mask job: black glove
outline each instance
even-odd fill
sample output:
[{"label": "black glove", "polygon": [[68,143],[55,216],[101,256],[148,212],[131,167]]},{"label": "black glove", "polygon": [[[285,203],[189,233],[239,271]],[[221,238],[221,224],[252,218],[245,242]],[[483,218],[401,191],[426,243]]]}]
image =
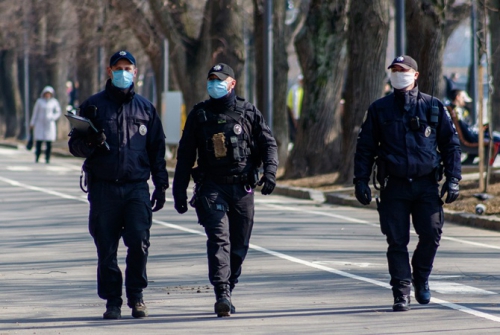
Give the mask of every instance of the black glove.
[{"label": "black glove", "polygon": [[272,193],[276,185],[276,181],[274,176],[268,173],[264,173],[264,174],[256,185],[260,186],[264,185],[261,190],[262,195],[268,195]]},{"label": "black glove", "polygon": [[372,199],[371,194],[371,190],[367,182],[362,180],[360,180],[356,182],[355,187],[355,195],[357,199],[361,204],[365,205],[369,205]]},{"label": "black glove", "polygon": [[165,192],[169,185],[165,185],[165,186],[158,187],[157,186],[153,192],[151,199],[152,212],[154,212],[158,211],[163,208],[166,201],[166,196]]},{"label": "black glove", "polygon": [[92,131],[88,132],[86,138],[86,142],[89,147],[96,147],[102,145],[106,140],[106,134],[105,136],[104,131],[103,129],[98,132],[97,133]]},{"label": "black glove", "polygon": [[183,214],[187,212],[187,195],[177,196],[174,195],[174,207],[178,214]]},{"label": "black glove", "polygon": [[447,178],[442,187],[440,197],[443,197],[445,193],[447,193],[447,197],[446,198],[445,203],[451,203],[458,199],[459,193],[459,181],[457,178],[451,177],[452,178]]}]

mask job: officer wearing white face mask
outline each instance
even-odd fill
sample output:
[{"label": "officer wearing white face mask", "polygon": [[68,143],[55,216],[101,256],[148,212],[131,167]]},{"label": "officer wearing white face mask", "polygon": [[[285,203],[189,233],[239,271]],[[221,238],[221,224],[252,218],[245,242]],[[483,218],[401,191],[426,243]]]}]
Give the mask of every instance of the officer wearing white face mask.
[{"label": "officer wearing white face mask", "polygon": [[[393,311],[406,311],[410,309],[410,291],[413,283],[416,300],[421,304],[429,303],[431,296],[428,280],[441,236],[444,221],[441,198],[447,193],[445,202],[450,203],[456,200],[459,195],[459,180],[461,179],[460,146],[457,134],[449,115],[440,100],[419,91],[416,81],[419,75],[417,62],[408,55],[396,57],[389,67],[391,84],[395,88],[394,92],[372,103],[366,114],[358,137],[355,156],[354,179],[356,197],[361,204],[368,205],[371,201],[371,191],[368,185],[374,162],[377,166],[376,180],[380,186],[380,198],[377,203],[382,233],[386,235],[388,245],[387,256],[394,300]],[[410,263],[407,246],[410,239],[410,216],[418,237],[418,243]],[[446,179],[439,193],[439,183],[444,175]]]},{"label": "officer wearing white face mask", "polygon": [[[187,189],[191,174],[196,184],[195,193],[189,204],[195,207],[199,222],[204,227],[207,237],[207,251],[209,270],[208,277],[214,288],[216,299],[214,310],[218,317],[224,317],[236,312],[231,300],[231,295],[241,273],[242,265],[247,253],[254,220],[254,188],[258,185],[262,185],[261,194],[266,195],[271,194],[275,186],[278,162],[277,157],[277,144],[260,111],[252,104],[237,96],[235,92],[236,81],[233,69],[228,64],[220,63],[215,65],[209,70],[207,78],[207,93],[211,98],[194,106],[187,118],[182,137],[179,144],[173,186],[173,193],[176,209],[181,215],[187,211]],[[263,174],[259,179],[259,168],[263,163]],[[196,159],[197,167],[192,169]]]},{"label": "officer wearing white face mask", "polygon": [[[121,237],[128,249],[126,258],[125,285],[127,304],[132,310],[132,316],[136,318],[148,317],[148,310],[143,300],[143,292],[148,283],[146,268],[152,219],[152,213],[161,209],[165,203],[165,192],[169,185],[165,158],[165,137],[160,118],[151,102],[135,93],[133,81],[137,73],[136,60],[130,52],[123,50],[117,52],[111,56],[107,72],[109,77],[104,90],[91,96],[80,105],[80,115],[89,118],[100,132],[82,133],[72,129],[69,147],[74,156],[86,158],[83,168],[88,178],[88,199],[90,204],[89,231],[96,245],[98,257],[97,276],[97,288],[99,297],[106,300],[106,311],[103,315],[104,319],[121,319],[123,277],[117,261],[118,246]],[[151,176],[155,189],[150,197],[148,180]]]}]

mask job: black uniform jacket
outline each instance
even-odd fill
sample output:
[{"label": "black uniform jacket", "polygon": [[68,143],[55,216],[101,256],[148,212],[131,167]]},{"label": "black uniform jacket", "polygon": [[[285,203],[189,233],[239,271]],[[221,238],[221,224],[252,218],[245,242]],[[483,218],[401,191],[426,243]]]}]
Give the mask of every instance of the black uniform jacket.
[{"label": "black uniform jacket", "polygon": [[[211,99],[195,105],[188,115],[178,149],[177,156],[177,163],[174,176],[173,193],[179,195],[184,195],[189,183],[191,170],[198,156],[198,166],[201,167],[206,174],[222,176],[237,175],[248,173],[257,168],[260,163],[255,162],[254,157],[248,157],[239,161],[235,161],[225,166],[211,166],[209,161],[203,158],[207,156],[202,151],[207,149],[207,142],[202,128],[204,125],[199,123],[198,111],[201,109],[209,110],[214,113],[224,114],[225,108],[229,108],[233,109],[236,103],[236,97],[233,90],[225,99],[224,103],[219,102],[224,99]],[[264,172],[275,177],[278,164],[276,140],[274,138],[260,111],[252,104],[246,102],[246,107],[245,117],[251,126],[251,132],[250,136],[253,140],[262,160]]]},{"label": "black uniform jacket", "polygon": [[[442,160],[444,167],[444,173],[447,178],[454,177],[461,180],[461,154],[459,141],[456,130],[447,111],[439,100],[421,92],[416,87],[410,91],[393,93],[375,101],[370,105],[360,130],[357,142],[355,157],[354,181],[361,180],[369,181],[375,157],[379,156],[386,164],[387,175],[403,178],[417,178],[433,173]],[[438,107],[439,112],[437,124],[433,124],[429,121],[431,104]]]},{"label": "black uniform jacket", "polygon": [[[155,186],[159,187],[168,185],[168,175],[166,170],[165,151],[165,137],[160,118],[151,102],[134,92],[133,85],[127,94],[112,85],[109,79],[104,90],[94,95],[80,105],[80,115],[91,119],[97,129],[103,129],[110,148],[109,152],[102,146],[93,149],[85,143],[85,135],[73,130],[69,142],[69,149],[74,156],[86,158],[84,168],[92,178],[109,181],[124,182],[147,181],[151,175]],[[98,109],[94,112],[90,111],[87,107],[94,105]]]}]

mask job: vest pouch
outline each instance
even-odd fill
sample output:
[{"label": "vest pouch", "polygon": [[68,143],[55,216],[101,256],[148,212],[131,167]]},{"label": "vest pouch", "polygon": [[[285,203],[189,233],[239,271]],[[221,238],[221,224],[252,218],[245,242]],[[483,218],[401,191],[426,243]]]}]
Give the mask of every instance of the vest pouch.
[{"label": "vest pouch", "polygon": [[227,149],[225,145],[225,137],[224,133],[217,133],[212,136],[212,140],[214,148],[214,154],[216,158],[223,158],[227,156]]}]

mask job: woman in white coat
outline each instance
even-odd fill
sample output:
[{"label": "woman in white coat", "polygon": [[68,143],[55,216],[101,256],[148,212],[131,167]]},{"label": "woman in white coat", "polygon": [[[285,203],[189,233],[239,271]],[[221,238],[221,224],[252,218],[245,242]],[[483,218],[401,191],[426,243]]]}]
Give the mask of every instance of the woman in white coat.
[{"label": "woman in white coat", "polygon": [[35,142],[36,140],[36,148],[35,153],[36,157],[35,161],[38,162],[41,152],[42,141],[46,143],[45,159],[48,164],[50,160],[52,142],[56,140],[56,121],[61,115],[61,110],[59,102],[54,97],[54,89],[50,86],[46,86],[41,93],[41,97],[37,99],[33,111],[33,113],[30,124],[31,128],[34,129],[33,136]]}]

